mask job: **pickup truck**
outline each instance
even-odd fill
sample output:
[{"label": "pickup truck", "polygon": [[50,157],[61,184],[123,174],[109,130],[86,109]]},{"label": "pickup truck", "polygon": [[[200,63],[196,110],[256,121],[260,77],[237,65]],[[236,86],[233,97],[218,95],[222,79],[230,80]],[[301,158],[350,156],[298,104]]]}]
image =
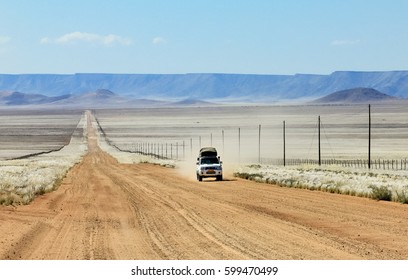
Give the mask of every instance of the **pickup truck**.
[{"label": "pickup truck", "polygon": [[223,179],[222,168],[222,161],[220,161],[220,156],[217,155],[217,150],[212,147],[206,147],[201,149],[197,158],[196,169],[197,180],[201,182],[203,178],[215,177],[218,182]]}]

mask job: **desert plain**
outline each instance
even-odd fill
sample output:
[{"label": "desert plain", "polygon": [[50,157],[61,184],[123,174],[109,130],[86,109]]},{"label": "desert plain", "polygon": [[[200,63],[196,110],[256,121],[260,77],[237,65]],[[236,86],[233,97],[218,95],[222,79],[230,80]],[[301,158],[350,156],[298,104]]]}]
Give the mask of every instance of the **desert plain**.
[{"label": "desert plain", "polygon": [[[0,129],[3,133],[0,137],[2,162],[0,171],[15,179],[26,174],[22,166],[33,165],[38,170],[49,168],[44,162],[37,164],[45,156],[54,160],[49,166],[55,166],[67,147],[69,156],[77,156],[70,161],[70,166],[39,192],[28,198],[23,191],[7,205],[0,205],[0,259],[408,259],[408,208],[406,204],[297,188],[285,188],[278,185],[258,183],[233,177],[234,170],[245,164],[262,164],[282,157],[282,123],[286,122],[286,146],[288,158],[317,158],[317,116],[322,119],[322,153],[324,158],[361,159],[367,157],[368,105],[339,105],[333,106],[293,105],[289,106],[233,106],[139,109],[102,109],[70,112],[56,118],[55,113],[42,113],[39,119],[32,115],[26,118],[2,111]],[[404,104],[372,105],[372,158],[405,159],[408,155],[406,145],[408,129]],[[200,146],[216,146],[224,163],[225,181],[219,182],[209,179],[202,182],[195,181],[195,158]],[[150,159],[136,152],[142,143],[161,157],[167,152],[176,167],[171,168],[149,163]],[[14,191],[12,183],[5,184],[0,180],[0,193],[7,196]],[[18,184],[18,189],[36,188],[36,182],[27,180]],[[43,151],[60,150],[23,159],[10,159]],[[14,171],[10,166],[19,166],[19,171]],[[25,128],[37,126],[34,131]]]}]

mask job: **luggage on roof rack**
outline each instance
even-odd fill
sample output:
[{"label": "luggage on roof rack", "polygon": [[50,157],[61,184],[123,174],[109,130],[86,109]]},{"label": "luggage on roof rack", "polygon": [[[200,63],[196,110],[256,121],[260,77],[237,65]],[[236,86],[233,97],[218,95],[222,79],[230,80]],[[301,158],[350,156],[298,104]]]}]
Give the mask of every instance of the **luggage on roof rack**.
[{"label": "luggage on roof rack", "polygon": [[215,148],[211,147],[203,147],[205,148],[201,148],[199,153],[199,157],[212,156],[217,157],[217,150]]}]

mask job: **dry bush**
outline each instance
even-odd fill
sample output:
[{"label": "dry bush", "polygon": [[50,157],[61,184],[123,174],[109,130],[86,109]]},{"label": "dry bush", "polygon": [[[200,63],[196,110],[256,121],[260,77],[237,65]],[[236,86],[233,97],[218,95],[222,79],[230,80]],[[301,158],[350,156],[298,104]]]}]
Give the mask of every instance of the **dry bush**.
[{"label": "dry bush", "polygon": [[407,190],[395,191],[395,201],[398,202],[405,204],[408,204],[408,193],[407,189],[408,191],[408,185],[406,188]]},{"label": "dry bush", "polygon": [[391,201],[392,197],[392,195],[391,191],[388,187],[384,186],[382,186],[378,187],[372,185],[368,187],[372,190],[371,194],[371,198],[376,200],[380,200]]},{"label": "dry bush", "polygon": [[285,187],[305,188],[307,189],[324,191],[334,193],[366,197],[378,200],[394,201],[402,203],[408,203],[408,186],[406,185],[407,171],[372,171],[368,172],[364,169],[352,169],[339,166],[320,167],[312,166],[292,166],[288,167],[264,165],[248,165],[250,166],[241,167],[234,172],[234,176],[246,179],[279,185]]}]

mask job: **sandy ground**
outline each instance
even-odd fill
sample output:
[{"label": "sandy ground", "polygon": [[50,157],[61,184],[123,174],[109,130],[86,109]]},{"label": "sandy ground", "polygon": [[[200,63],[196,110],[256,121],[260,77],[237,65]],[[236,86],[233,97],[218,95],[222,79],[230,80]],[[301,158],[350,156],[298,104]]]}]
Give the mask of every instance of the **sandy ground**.
[{"label": "sandy ground", "polygon": [[227,175],[225,181],[217,182],[210,179],[200,183],[187,176],[181,176],[179,171],[149,164],[120,164],[97,146],[95,131],[89,123],[89,151],[81,163],[72,168],[58,190],[36,198],[29,206],[0,206],[0,259],[408,259],[408,206],[390,202],[378,202],[367,199],[307,190],[285,188],[237,179]]},{"label": "sandy ground", "polygon": [[69,144],[71,137],[77,126],[79,120],[81,119],[82,111],[78,110],[73,110],[31,109],[20,109],[0,108],[0,160],[16,158],[36,153],[60,149],[65,145]]}]

